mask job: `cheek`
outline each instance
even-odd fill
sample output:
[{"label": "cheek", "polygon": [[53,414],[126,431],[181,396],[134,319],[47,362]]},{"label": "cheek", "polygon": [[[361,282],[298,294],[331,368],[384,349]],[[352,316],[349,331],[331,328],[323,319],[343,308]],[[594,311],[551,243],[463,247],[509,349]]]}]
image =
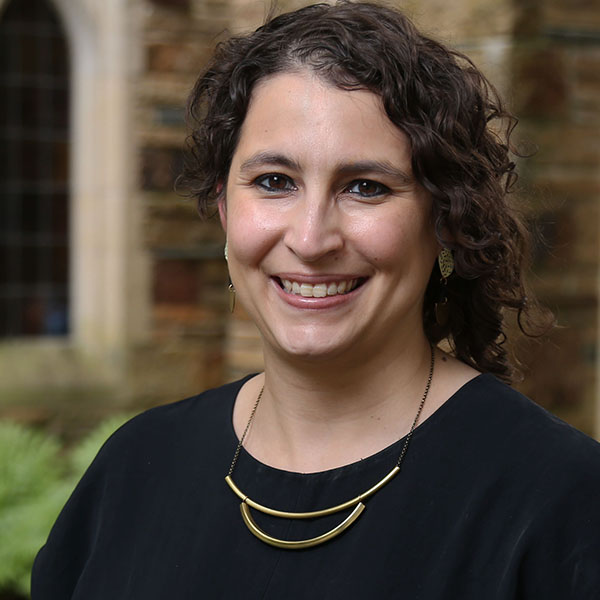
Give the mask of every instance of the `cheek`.
[{"label": "cheek", "polygon": [[273,216],[252,208],[251,204],[241,202],[228,206],[227,230],[229,247],[239,262],[246,264],[256,263],[269,251],[278,238],[280,225]]},{"label": "cheek", "polygon": [[415,215],[391,215],[386,218],[378,219],[374,222],[363,222],[354,226],[354,235],[362,249],[362,254],[369,257],[372,262],[383,269],[410,271],[429,271],[437,252],[437,242],[433,228],[429,223],[420,218],[410,218]]},{"label": "cheek", "polygon": [[399,257],[411,251],[412,247],[419,236],[409,223],[410,219],[398,218],[395,214],[374,219],[361,220],[353,224],[351,235],[360,245],[364,253],[370,256],[374,262],[381,263],[388,261],[397,261]]}]

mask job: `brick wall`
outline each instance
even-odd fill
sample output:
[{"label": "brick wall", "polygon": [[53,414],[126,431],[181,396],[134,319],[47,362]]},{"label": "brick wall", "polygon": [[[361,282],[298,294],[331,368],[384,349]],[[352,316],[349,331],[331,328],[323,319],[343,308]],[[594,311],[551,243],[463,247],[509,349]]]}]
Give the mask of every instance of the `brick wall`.
[{"label": "brick wall", "polygon": [[530,202],[530,218],[543,237],[535,248],[534,283],[540,296],[556,313],[559,328],[540,344],[525,344],[528,368],[527,379],[521,387],[542,404],[588,433],[593,433],[598,410],[597,367],[598,232],[600,196],[600,14],[597,2],[581,0],[577,2],[548,0],[533,3],[516,24],[510,63],[512,100],[514,109],[521,119],[518,137],[526,142],[523,146],[536,152],[522,167],[522,196]]},{"label": "brick wall", "polygon": [[[545,243],[535,245],[534,286],[542,299],[555,311],[561,328],[539,342],[521,342],[516,350],[523,359],[526,378],[520,387],[536,400],[591,434],[593,429],[596,400],[596,374],[599,160],[600,27],[595,3],[540,0],[521,5],[511,2],[448,2],[429,0],[404,4],[406,10],[423,29],[469,53],[499,87],[521,120],[515,139],[524,152],[540,147],[533,157],[521,162],[521,179],[517,198],[530,220],[544,235]],[[260,24],[265,10],[262,4],[238,0],[227,5],[189,2],[154,2],[146,24],[147,73],[140,92],[140,129],[144,198],[147,208],[148,243],[153,256],[154,306],[154,343],[172,346],[174,363],[198,360],[204,365],[189,370],[187,382],[178,369],[179,388],[199,389],[223,379],[231,379],[261,368],[260,343],[255,329],[240,306],[232,318],[226,314],[226,277],[221,256],[221,237],[218,226],[198,223],[191,207],[171,195],[172,174],[179,160],[182,135],[179,108],[191,83],[220,30],[226,26],[234,33]],[[170,385],[165,385],[163,399],[168,399]],[[303,3],[284,3],[282,9]]]},{"label": "brick wall", "polygon": [[179,398],[221,383],[223,374],[227,274],[222,254],[223,235],[216,221],[202,222],[197,215],[194,201],[174,192],[175,179],[182,167],[186,132],[184,121],[186,99],[198,74],[210,53],[220,32],[230,25],[230,6],[224,2],[195,2],[188,0],[148,0],[145,5],[142,44],[143,74],[138,86],[135,132],[139,145],[140,195],[144,216],[144,244],[149,257],[149,293],[151,307],[148,338],[132,350],[128,385],[132,400],[138,407]]},{"label": "brick wall", "polygon": [[[543,237],[535,244],[532,283],[541,300],[555,312],[559,327],[550,335],[537,340],[522,339],[515,343],[514,352],[521,359],[524,380],[516,386],[540,403],[588,433],[593,434],[597,412],[597,316],[598,214],[600,183],[600,13],[596,2],[561,3],[541,0],[520,5],[510,2],[468,2],[452,3],[431,0],[405,3],[404,7],[422,29],[464,51],[473,58],[505,95],[511,108],[521,119],[514,139],[519,150],[532,157],[519,161],[521,177],[514,201],[521,205],[526,217]],[[241,313],[229,322],[228,377],[260,369],[259,340],[245,314]]]},{"label": "brick wall", "polygon": [[[527,374],[522,390],[587,432],[592,432],[597,402],[597,330],[598,212],[600,189],[600,24],[596,1],[534,0],[519,4],[510,0],[460,0],[410,0],[402,5],[425,31],[469,53],[499,87],[522,119],[515,138],[524,150],[540,147],[534,157],[522,162],[519,195],[530,221],[545,235],[546,245],[536,244],[534,284],[542,299],[556,311],[561,328],[539,343],[519,344]],[[64,373],[80,372],[79,384],[36,391],[37,414],[21,410],[21,420],[40,420],[41,413],[60,430],[118,408],[139,408],[176,399],[261,368],[260,345],[255,328],[239,306],[232,318],[227,311],[227,271],[222,257],[223,235],[217,222],[200,222],[193,203],[173,192],[173,182],[181,167],[185,135],[184,104],[196,76],[225,29],[235,33],[256,27],[264,18],[265,4],[247,0],[138,0],[135,16],[141,30],[138,77],[133,83],[134,110],[130,133],[137,149],[137,199],[142,210],[140,250],[147,259],[146,304],[150,307],[146,333],[130,343],[123,361],[122,378],[109,384],[87,382],[86,360],[74,351],[62,357]],[[306,2],[279,2],[281,11]],[[8,412],[0,406],[0,412],[16,415],[16,400]],[[1,348],[2,356],[9,361],[10,347]],[[77,382],[75,374],[64,380]]]}]

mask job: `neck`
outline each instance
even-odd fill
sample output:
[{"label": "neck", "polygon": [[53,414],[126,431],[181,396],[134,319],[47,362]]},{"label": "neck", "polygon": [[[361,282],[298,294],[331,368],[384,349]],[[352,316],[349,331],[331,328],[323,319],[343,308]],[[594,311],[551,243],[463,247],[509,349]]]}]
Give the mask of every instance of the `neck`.
[{"label": "neck", "polygon": [[308,472],[328,469],[357,461],[378,451],[405,435],[409,430],[424,392],[430,367],[431,353],[428,342],[423,337],[418,344],[413,342],[393,351],[373,353],[376,359],[368,360],[335,359],[329,360],[288,360],[267,351],[265,355],[265,389],[252,429],[255,435],[249,436],[245,445],[250,452],[268,464],[289,470]]}]

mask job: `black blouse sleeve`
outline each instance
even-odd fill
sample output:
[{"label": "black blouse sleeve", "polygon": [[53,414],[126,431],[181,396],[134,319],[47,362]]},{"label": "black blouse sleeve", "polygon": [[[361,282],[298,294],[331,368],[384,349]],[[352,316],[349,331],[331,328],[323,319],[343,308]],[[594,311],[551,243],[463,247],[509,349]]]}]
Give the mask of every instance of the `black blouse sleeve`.
[{"label": "black blouse sleeve", "polygon": [[[534,542],[528,545],[522,555],[520,581],[521,597],[527,599],[538,598],[564,600],[597,600],[600,596],[600,473],[597,459],[588,461],[585,457],[580,457],[580,462],[566,461],[555,475],[554,485],[547,488],[545,500],[541,502],[531,525],[530,538]],[[536,485],[535,479],[530,485]]]},{"label": "black blouse sleeve", "polygon": [[31,592],[32,600],[66,599],[72,597],[78,581],[93,550],[94,544],[102,518],[103,496],[106,478],[102,451],[84,475],[61,512],[49,535],[48,540],[38,554],[33,567]]}]

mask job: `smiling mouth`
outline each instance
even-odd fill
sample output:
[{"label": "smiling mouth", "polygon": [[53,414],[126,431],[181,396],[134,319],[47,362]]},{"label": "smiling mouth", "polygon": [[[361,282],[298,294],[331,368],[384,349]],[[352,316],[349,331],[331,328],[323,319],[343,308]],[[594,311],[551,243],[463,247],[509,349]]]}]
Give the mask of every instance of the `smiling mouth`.
[{"label": "smiling mouth", "polygon": [[325,282],[314,284],[303,282],[302,283],[288,279],[276,278],[281,288],[287,293],[304,297],[322,298],[330,296],[334,296],[347,294],[363,284],[367,278],[359,278],[337,281]]}]

